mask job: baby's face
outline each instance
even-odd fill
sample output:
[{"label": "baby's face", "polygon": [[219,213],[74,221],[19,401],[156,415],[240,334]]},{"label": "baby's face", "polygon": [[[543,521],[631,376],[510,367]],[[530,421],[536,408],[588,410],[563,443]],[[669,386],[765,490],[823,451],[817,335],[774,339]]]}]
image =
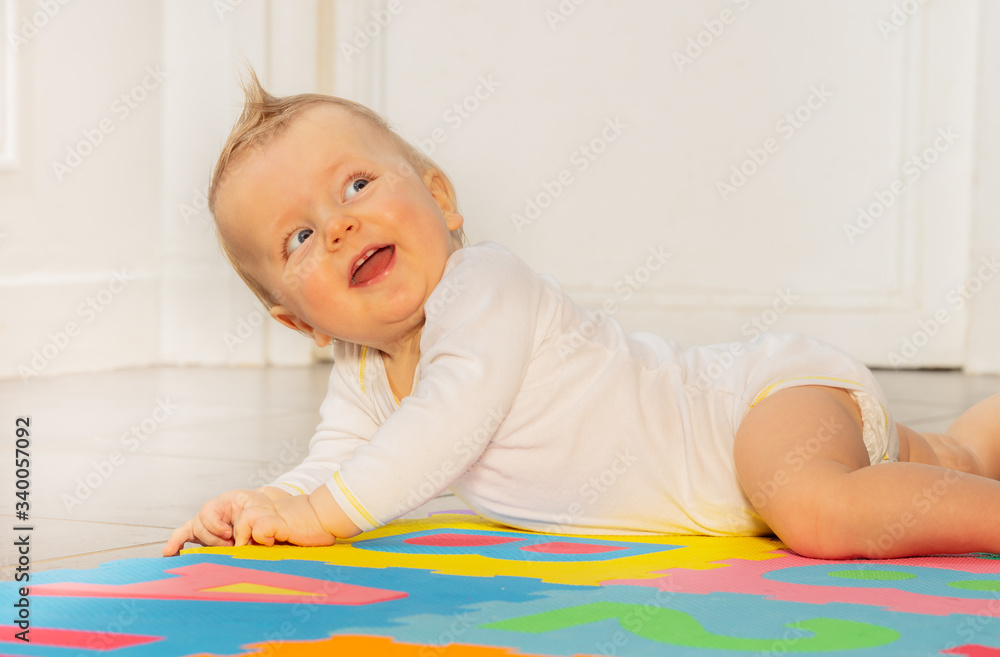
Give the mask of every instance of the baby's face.
[{"label": "baby's face", "polygon": [[242,263],[278,300],[271,314],[284,324],[311,334],[323,347],[333,338],[371,346],[389,352],[423,325],[423,305],[440,280],[445,264],[455,247],[450,233],[463,223],[438,172],[416,173],[398,150],[361,119],[334,105],[318,104],[306,109],[281,135],[230,164],[231,175],[219,186],[215,217],[232,242]]}]

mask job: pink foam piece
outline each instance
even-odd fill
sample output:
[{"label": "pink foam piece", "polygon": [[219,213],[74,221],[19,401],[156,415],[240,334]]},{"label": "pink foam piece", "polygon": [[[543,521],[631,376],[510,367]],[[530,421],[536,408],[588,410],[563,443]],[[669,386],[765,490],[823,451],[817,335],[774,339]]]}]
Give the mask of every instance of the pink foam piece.
[{"label": "pink foam piece", "polygon": [[439,533],[439,534],[416,537],[405,539],[404,543],[413,545],[443,547],[466,547],[489,546],[521,541],[526,539],[519,538],[451,533]]},{"label": "pink foam piece", "polygon": [[[99,632],[39,627],[30,627],[28,636],[32,645],[93,650],[95,645],[102,646],[99,650],[110,650],[141,645],[163,640],[165,637],[120,633]],[[15,643],[22,645],[21,641],[14,638],[14,634],[21,631],[19,627],[6,625],[0,627],[0,643]],[[33,592],[38,587],[31,587]]]},{"label": "pink foam piece", "polygon": [[585,554],[602,553],[622,550],[627,548],[620,546],[615,546],[558,541],[544,543],[524,546],[519,549],[524,551],[555,554]]},{"label": "pink foam piece", "polygon": [[1000,657],[1000,648],[995,648],[979,645],[969,644],[941,651],[941,654],[959,655],[965,657]]},{"label": "pink foam piece", "polygon": [[[85,583],[57,583],[32,586],[31,592],[36,595],[86,597],[170,599],[287,603],[303,603],[337,605],[357,605],[372,604],[407,597],[408,593],[265,571],[208,563],[197,563],[173,569],[166,570],[164,574],[176,574],[180,577],[122,585],[112,585]],[[235,584],[254,584],[306,592],[313,595],[290,595],[212,591],[205,590]]]},{"label": "pink foam piece", "polygon": [[1000,618],[1000,604],[984,604],[985,599],[949,597],[917,593],[886,587],[866,587],[862,598],[857,587],[804,585],[764,579],[764,575],[772,571],[792,567],[822,565],[861,565],[874,570],[881,565],[892,565],[954,570],[958,580],[964,574],[1000,574],[1000,561],[957,557],[928,557],[882,560],[847,560],[835,562],[805,558],[786,550],[778,550],[784,558],[759,561],[732,559],[716,562],[726,567],[704,570],[677,568],[660,571],[666,575],[662,578],[639,580],[632,579],[608,580],[601,584],[623,584],[658,587],[664,590],[704,594],[720,592],[762,595],[768,599],[815,604],[824,604],[838,602],[883,607],[890,611],[940,616],[954,614],[988,615]]}]

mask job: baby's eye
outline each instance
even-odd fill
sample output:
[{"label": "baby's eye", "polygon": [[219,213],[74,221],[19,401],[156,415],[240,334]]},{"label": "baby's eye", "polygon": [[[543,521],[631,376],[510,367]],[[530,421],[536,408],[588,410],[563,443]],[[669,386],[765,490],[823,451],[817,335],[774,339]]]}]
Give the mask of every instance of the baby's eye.
[{"label": "baby's eye", "polygon": [[350,183],[345,191],[345,200],[352,198],[357,193],[361,191],[370,181],[364,177],[360,177],[355,179]]},{"label": "baby's eye", "polygon": [[288,240],[287,249],[287,253],[290,254],[305,242],[305,240],[309,238],[313,232],[311,229],[304,229],[293,232]]}]

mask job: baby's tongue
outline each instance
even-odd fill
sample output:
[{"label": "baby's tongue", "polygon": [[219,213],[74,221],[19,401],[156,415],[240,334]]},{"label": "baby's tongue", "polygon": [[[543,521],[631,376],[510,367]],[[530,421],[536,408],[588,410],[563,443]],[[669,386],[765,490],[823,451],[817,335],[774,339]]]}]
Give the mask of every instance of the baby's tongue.
[{"label": "baby's tongue", "polygon": [[393,251],[392,247],[382,247],[366,260],[356,271],[352,277],[352,283],[356,285],[364,283],[373,278],[385,270],[392,256]]}]

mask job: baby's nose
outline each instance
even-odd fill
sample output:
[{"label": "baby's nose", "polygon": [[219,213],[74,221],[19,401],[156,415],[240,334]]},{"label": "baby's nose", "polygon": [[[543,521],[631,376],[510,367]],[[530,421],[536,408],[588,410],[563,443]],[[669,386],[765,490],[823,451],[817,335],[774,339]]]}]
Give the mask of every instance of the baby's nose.
[{"label": "baby's nose", "polygon": [[355,218],[348,216],[340,216],[331,218],[325,222],[323,229],[323,237],[325,246],[329,249],[333,249],[342,246],[346,237],[351,233],[357,231],[358,227],[358,223]]}]

